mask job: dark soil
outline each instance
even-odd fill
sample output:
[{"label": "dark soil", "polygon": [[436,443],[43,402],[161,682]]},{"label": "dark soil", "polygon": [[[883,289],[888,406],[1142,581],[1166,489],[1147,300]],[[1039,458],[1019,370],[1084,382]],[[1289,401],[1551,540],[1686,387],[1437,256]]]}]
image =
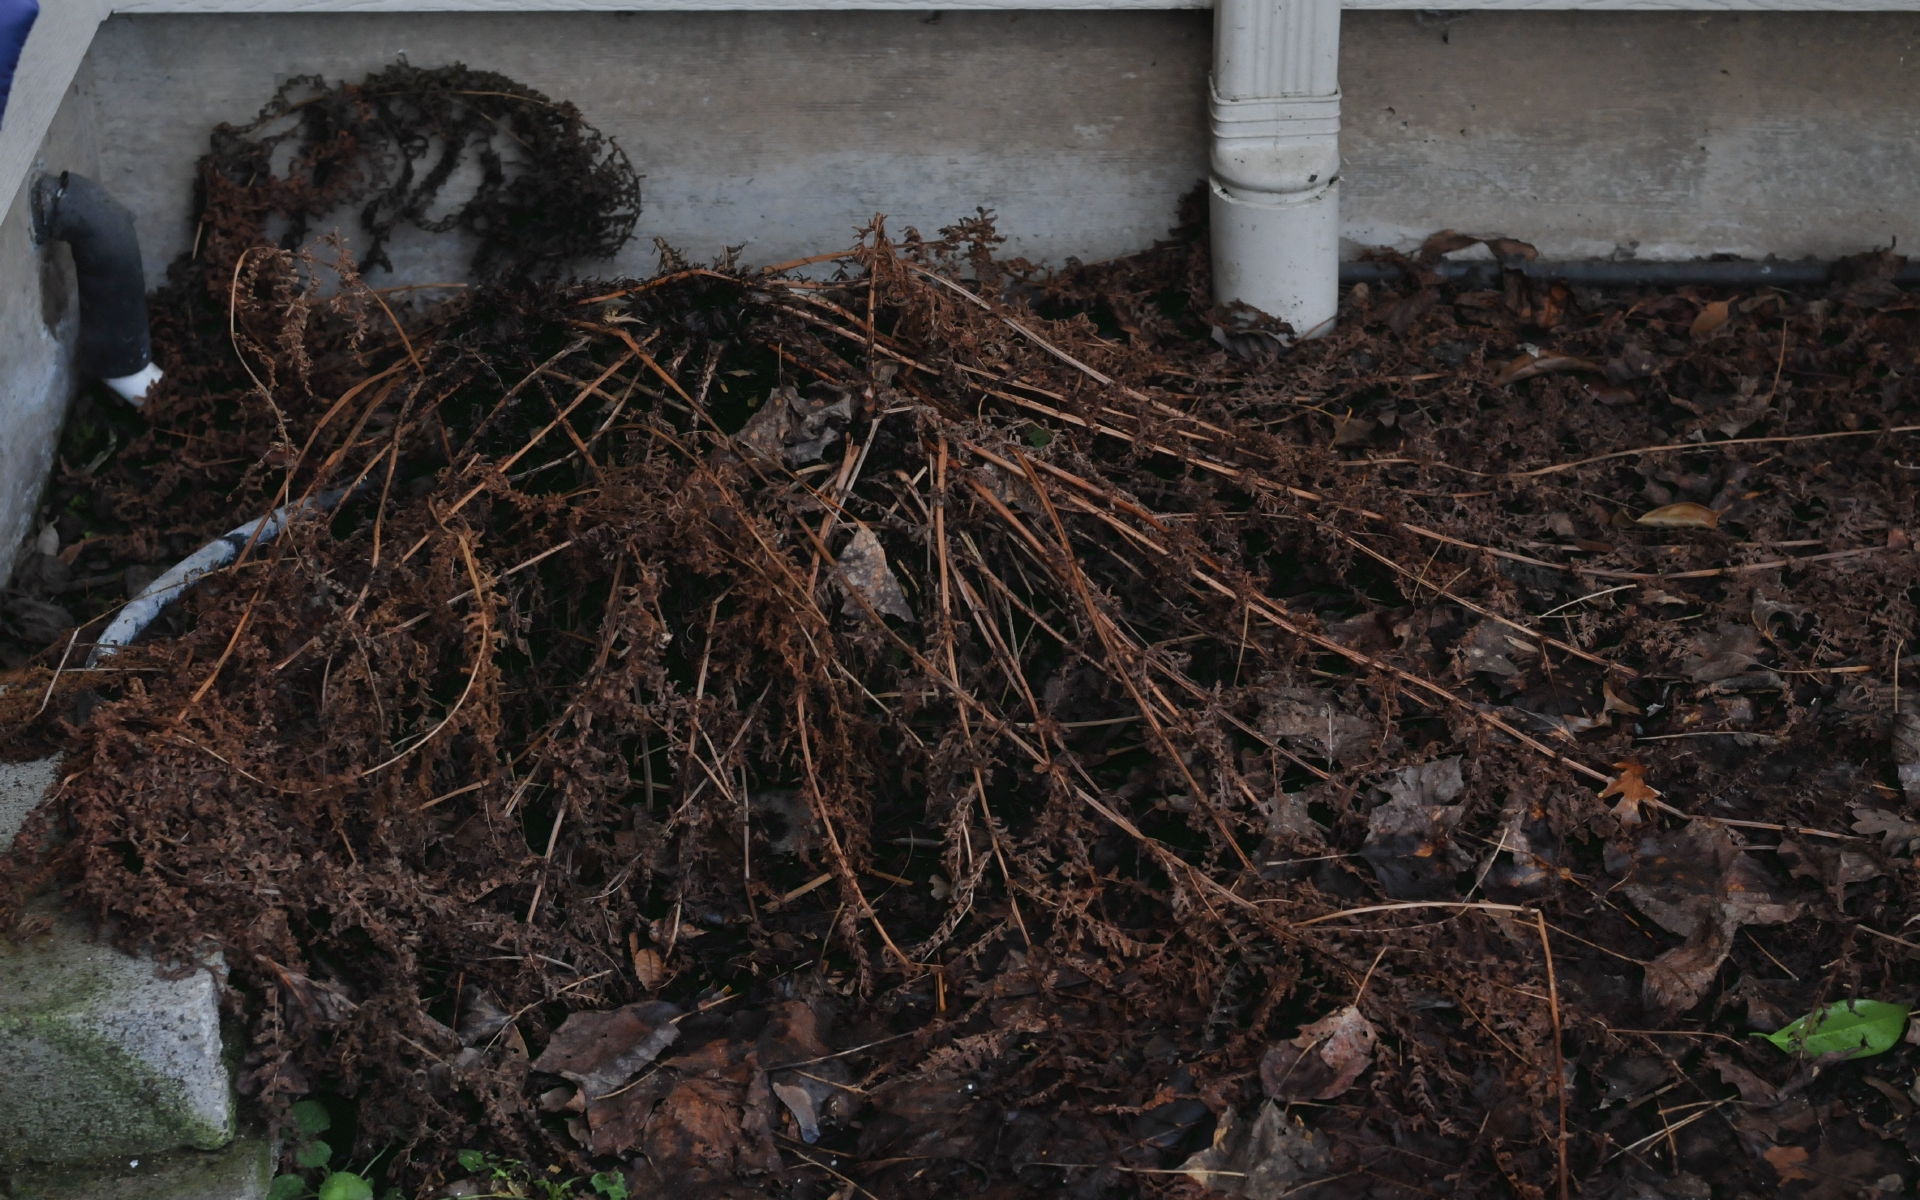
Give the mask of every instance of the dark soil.
[{"label": "dark soil", "polygon": [[[91,396],[74,414],[48,504],[62,550],[25,559],[2,606],[6,753],[66,752],[68,778],[13,851],[11,906],[48,882],[122,941],[188,960],[221,951],[251,1044],[241,1084],[271,1115],[316,1094],[358,1135],[335,1156],[419,1197],[444,1195],[469,1147],[578,1175],[623,1170],[635,1195],[924,1196],[1857,1196],[1911,1185],[1916,1045],[1850,1061],[1789,1055],[1751,1036],[1842,999],[1914,1000],[1920,785],[1914,517],[1920,316],[1890,253],[1848,261],[1829,290],[1596,294],[1507,273],[1503,291],[1455,291],[1426,268],[1470,239],[1442,235],[1394,288],[1350,288],[1334,333],[1291,348],[1209,303],[1204,230],[1191,220],[1147,254],[1052,275],[998,260],[985,214],[928,239],[874,225],[826,279],[663,261],[653,280],[559,284],[540,272],[594,248],[570,243],[489,267],[487,283],[431,306],[274,244],[329,145],[351,164],[383,135],[340,88],[283,178],[239,170],[268,127],[227,132],[203,169],[210,236],[155,301],[164,384],[138,414]],[[131,590],[203,541],[291,499],[363,481],[355,495],[204,581],[138,644],[81,671],[89,641]],[[508,83],[422,72],[408,85],[440,91],[395,126],[558,107]],[[551,138],[609,197],[628,197],[606,148],[572,114]],[[514,227],[509,171],[482,229]]]}]

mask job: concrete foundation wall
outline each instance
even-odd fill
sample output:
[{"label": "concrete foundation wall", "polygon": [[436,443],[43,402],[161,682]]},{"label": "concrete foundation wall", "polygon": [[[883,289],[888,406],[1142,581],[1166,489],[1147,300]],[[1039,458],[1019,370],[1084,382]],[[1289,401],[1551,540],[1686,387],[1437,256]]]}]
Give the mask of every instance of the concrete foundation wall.
[{"label": "concrete foundation wall", "polygon": [[[1124,254],[1164,235],[1177,197],[1205,174],[1210,13],[1178,12],[350,14],[117,16],[104,23],[89,58],[106,181],[138,212],[152,276],[191,242],[189,169],[214,122],[246,120],[284,78],[301,72],[356,79],[404,54],[421,66],[461,59],[577,103],[646,172],[646,213],[616,272],[648,270],[656,235],[700,260],[741,244],[747,261],[768,263],[841,246],[874,211],[928,233],[979,204],[999,211],[1010,252],[1049,262]],[[1443,226],[1534,240],[1548,257],[1745,255],[1832,256],[1920,236],[1920,14],[1481,12],[1439,17],[1403,12],[1347,12],[1343,22],[1344,224],[1350,246],[1410,246]],[[456,268],[442,243],[395,257],[403,275],[440,277]]]},{"label": "concrete foundation wall", "polygon": [[[77,385],[72,357],[78,321],[72,260],[64,245],[33,246],[30,207],[24,192],[30,183],[24,183],[0,224],[0,583],[7,579],[22,541],[32,533],[38,499],[52,464],[67,405]],[[68,90],[41,148],[40,158],[54,168],[98,174],[99,162],[92,128],[93,105],[83,80]]]},{"label": "concrete foundation wall", "polygon": [[[461,60],[577,103],[646,173],[644,215],[628,249],[593,274],[650,271],[657,236],[700,261],[739,245],[747,262],[766,264],[844,246],[876,211],[929,234],[979,205],[997,210],[1009,253],[1048,263],[1126,254],[1165,234],[1179,196],[1204,176],[1211,17],[1206,11],[1054,12],[371,13],[116,16],[103,23],[43,148],[48,167],[92,173],[135,211],[152,284],[192,241],[191,170],[216,122],[248,120],[284,79],[304,72],[354,80],[405,55],[419,66]],[[1526,238],[1549,257],[1835,256],[1889,243],[1920,245],[1920,13],[1482,12],[1347,12],[1343,20],[1343,218],[1349,253],[1377,244],[1409,249],[1440,227]],[[0,231],[0,573],[28,531],[73,378],[71,276],[60,251],[30,247],[26,204],[13,203]],[[460,278],[465,251],[447,239],[419,237],[392,247],[398,277],[418,282]],[[351,244],[353,213],[337,217]]]}]

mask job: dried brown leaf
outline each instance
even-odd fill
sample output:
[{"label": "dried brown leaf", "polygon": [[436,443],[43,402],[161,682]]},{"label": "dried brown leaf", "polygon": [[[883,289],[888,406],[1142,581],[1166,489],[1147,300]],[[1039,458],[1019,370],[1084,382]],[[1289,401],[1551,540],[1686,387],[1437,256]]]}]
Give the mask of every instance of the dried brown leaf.
[{"label": "dried brown leaf", "polygon": [[1855,808],[1853,827],[1855,832],[1868,837],[1881,837],[1884,850],[1890,854],[1903,854],[1916,842],[1920,842],[1920,824],[1889,810],[1873,808]]},{"label": "dried brown leaf", "polygon": [[681,1014],[679,1007],[663,1001],[636,1003],[607,1012],[575,1012],[566,1019],[532,1067],[537,1071],[559,1075],[577,1083],[590,1101],[619,1087],[676,1041],[680,1030],[673,1020]]},{"label": "dried brown leaf", "polygon": [[1786,923],[1798,917],[1805,907],[1799,900],[1775,896],[1775,882],[1750,854],[1734,843],[1727,827],[1696,819],[1678,832],[1643,837],[1630,853],[1609,852],[1609,869],[1626,872],[1618,890],[1658,925],[1687,939],[1683,945],[1661,955],[1645,968],[1645,999],[1657,1011],[1672,1012],[1689,1009],[1704,996],[1731,947],[1733,936],[1742,925]]},{"label": "dried brown leaf", "polygon": [[1780,1183],[1809,1180],[1814,1177],[1805,1170],[1810,1154],[1803,1146],[1773,1146],[1764,1152],[1763,1156],[1776,1172]]},{"label": "dried brown leaf", "polygon": [[1716,529],[1724,510],[1716,510],[1691,502],[1679,502],[1651,510],[1634,519],[1638,525],[1656,528],[1691,529]]},{"label": "dried brown leaf", "polygon": [[1642,819],[1640,807],[1658,798],[1661,794],[1646,783],[1645,768],[1641,763],[1629,760],[1613,764],[1620,772],[1599,794],[1598,799],[1603,800],[1616,795],[1621,797],[1610,813],[1628,827],[1639,824]]},{"label": "dried brown leaf", "polygon": [[1591,371],[1596,373],[1602,369],[1600,365],[1578,357],[1548,354],[1544,355],[1524,354],[1510,362],[1498,373],[1493,382],[1495,386],[1502,386],[1538,376],[1549,374]]},{"label": "dried brown leaf", "polygon": [[1703,307],[1690,326],[1690,336],[1695,339],[1703,339],[1720,330],[1729,321],[1730,307],[1729,301],[1721,300],[1712,302]]},{"label": "dried brown leaf", "polygon": [[1254,1200],[1280,1200],[1328,1173],[1329,1163],[1326,1149],[1298,1119],[1288,1116],[1277,1103],[1261,1102],[1257,1116],[1250,1125],[1231,1106],[1221,1116],[1210,1147],[1189,1157],[1178,1169],[1209,1191]]},{"label": "dried brown leaf", "polygon": [[1262,1084],[1269,1098],[1288,1102],[1307,1099],[1329,1100],[1346,1092],[1372,1064],[1377,1035],[1372,1025],[1355,1006],[1348,1005],[1303,1028],[1294,1039],[1271,1046],[1259,1065]]},{"label": "dried brown leaf", "polygon": [[[899,580],[887,563],[886,555],[875,534],[865,525],[856,526],[852,539],[839,556],[840,572],[846,586],[860,593],[875,612],[909,622],[915,619]],[[865,610],[850,594],[843,607],[843,612],[864,614]]]}]

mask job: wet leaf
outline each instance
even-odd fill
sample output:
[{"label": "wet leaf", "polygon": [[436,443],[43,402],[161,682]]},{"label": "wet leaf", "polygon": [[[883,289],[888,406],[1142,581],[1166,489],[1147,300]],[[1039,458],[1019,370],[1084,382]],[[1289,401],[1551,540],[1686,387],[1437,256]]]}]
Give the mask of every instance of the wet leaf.
[{"label": "wet leaf", "polygon": [[1722,624],[1711,632],[1701,634],[1693,642],[1690,653],[1681,660],[1680,669],[1694,683],[1715,683],[1748,674],[1761,663],[1758,656],[1763,647],[1759,632],[1748,626]]},{"label": "wet leaf", "polygon": [[1737,1089],[1743,1102],[1751,1105],[1766,1106],[1777,1103],[1781,1097],[1779,1089],[1749,1069],[1720,1053],[1711,1051],[1706,1054],[1706,1060],[1720,1075],[1723,1081]]},{"label": "wet leaf", "polygon": [[1459,667],[1462,672],[1481,672],[1505,678],[1519,674],[1523,668],[1513,660],[1533,658],[1538,655],[1538,645],[1504,623],[1485,619],[1458,645]]},{"label": "wet leaf", "polygon": [[1756,590],[1752,597],[1750,608],[1751,619],[1756,629],[1771,640],[1772,636],[1771,626],[1774,619],[1783,617],[1797,630],[1812,612],[1809,607],[1771,599]]},{"label": "wet leaf", "polygon": [[542,1112],[553,1113],[584,1111],[584,1094],[576,1088],[562,1086],[542,1092],[538,1098],[538,1106]]},{"label": "wet leaf", "polygon": [[532,1067],[536,1071],[563,1076],[579,1085],[590,1101],[619,1087],[677,1040],[680,1028],[673,1021],[682,1011],[670,1003],[655,1001],[629,1005],[607,1012],[575,1012],[566,1019]]},{"label": "wet leaf", "polygon": [[267,1200],[298,1200],[305,1195],[307,1190],[305,1181],[300,1175],[284,1174],[275,1177],[270,1184],[267,1194]]},{"label": "wet leaf", "polygon": [[1312,1180],[1324,1177],[1328,1169],[1327,1153],[1311,1132],[1271,1101],[1263,1102],[1251,1126],[1230,1107],[1216,1126],[1212,1146],[1189,1157],[1178,1169],[1211,1192],[1257,1200],[1280,1200]]},{"label": "wet leaf", "polygon": [[807,1090],[801,1087],[780,1083],[775,1083],[770,1086],[773,1093],[792,1115],[803,1141],[810,1145],[818,1140],[820,1132],[812,1096]]},{"label": "wet leaf", "polygon": [[1638,395],[1630,388],[1616,384],[1589,384],[1584,385],[1588,395],[1598,403],[1611,407],[1625,406],[1637,403],[1639,399]]},{"label": "wet leaf", "polygon": [[1372,752],[1376,725],[1364,715],[1348,712],[1328,690],[1281,687],[1261,695],[1260,729],[1267,737],[1285,742],[1292,750],[1335,761],[1351,763],[1367,758]]},{"label": "wet leaf", "polygon": [[1303,1028],[1294,1039],[1271,1046],[1260,1063],[1261,1084],[1269,1098],[1286,1102],[1310,1099],[1330,1100],[1346,1092],[1372,1064],[1377,1035],[1372,1025],[1355,1006],[1349,1005]]},{"label": "wet leaf", "polygon": [[1853,830],[1867,837],[1880,836],[1886,853],[1901,854],[1908,850],[1913,842],[1920,841],[1920,826],[1895,812],[1874,808],[1856,808],[1854,812]]},{"label": "wet leaf", "polygon": [[1813,1179],[1804,1169],[1810,1154],[1805,1148],[1797,1146],[1774,1146],[1764,1152],[1763,1156],[1778,1174],[1779,1182],[1784,1183]]},{"label": "wet leaf", "polygon": [[1602,682],[1603,701],[1603,712],[1609,714],[1617,714],[1638,716],[1644,714],[1643,710],[1635,705],[1618,691],[1612,679],[1608,678]]},{"label": "wet leaf", "polygon": [[1846,885],[1868,881],[1886,873],[1872,854],[1841,845],[1835,846],[1809,841],[1803,842],[1784,837],[1775,851],[1793,877],[1810,879],[1824,887],[1834,896],[1836,904],[1844,904]]},{"label": "wet leaf", "polygon": [[1899,782],[1909,804],[1920,804],[1920,706],[1910,697],[1902,697],[1893,725],[1892,750]]},{"label": "wet leaf", "polygon": [[1841,1001],[1799,1019],[1772,1034],[1755,1034],[1787,1053],[1816,1057],[1852,1050],[1849,1060],[1883,1053],[1899,1042],[1910,1010],[1906,1005],[1868,1000]]},{"label": "wet leaf", "polygon": [[1597,372],[1602,370],[1601,366],[1588,360],[1571,356],[1548,354],[1544,355],[1524,354],[1505,365],[1493,381],[1495,386],[1504,386],[1541,375],[1576,372]]},{"label": "wet leaf", "polygon": [[1664,1012],[1683,1011],[1700,1002],[1731,948],[1733,937],[1742,925],[1786,923],[1800,915],[1804,906],[1794,898],[1775,899],[1775,880],[1734,841],[1726,827],[1698,819],[1675,833],[1644,836],[1630,853],[1608,850],[1607,869],[1626,874],[1618,889],[1659,926],[1688,940],[1646,965],[1643,993],[1649,1008]]},{"label": "wet leaf", "polygon": [[[862,595],[875,612],[910,622],[915,619],[898,579],[888,565],[884,551],[872,530],[862,525],[856,527],[852,539],[839,556],[839,567],[846,586]],[[850,594],[843,607],[843,612],[864,614],[865,608]]]},{"label": "wet leaf", "polygon": [[489,991],[469,985],[461,992],[458,1036],[463,1045],[472,1046],[488,1041],[509,1024],[510,1016]]},{"label": "wet leaf", "polygon": [[1335,418],[1335,430],[1331,445],[1338,448],[1348,448],[1364,445],[1377,427],[1377,423],[1371,420],[1355,417],[1350,414]]},{"label": "wet leaf", "polygon": [[1730,305],[1728,301],[1722,300],[1708,303],[1696,317],[1690,327],[1690,336],[1695,339],[1700,339],[1710,336],[1726,325],[1730,315]]},{"label": "wet leaf", "polygon": [[1654,509],[1634,519],[1637,524],[1654,528],[1695,529],[1715,530],[1723,512],[1690,502],[1679,502]]},{"label": "wet leaf", "polygon": [[1455,874],[1471,865],[1472,858],[1450,840],[1450,835],[1462,818],[1465,806],[1446,802],[1457,799],[1464,789],[1458,756],[1401,769],[1382,786],[1391,798],[1368,813],[1368,834],[1360,852],[1373,869],[1384,891],[1393,899],[1447,899],[1455,896]]},{"label": "wet leaf", "polygon": [[1610,813],[1628,827],[1641,823],[1641,806],[1658,798],[1661,794],[1646,783],[1644,765],[1630,760],[1613,764],[1621,772],[1599,794],[1598,799],[1603,800],[1616,795],[1621,797]]}]

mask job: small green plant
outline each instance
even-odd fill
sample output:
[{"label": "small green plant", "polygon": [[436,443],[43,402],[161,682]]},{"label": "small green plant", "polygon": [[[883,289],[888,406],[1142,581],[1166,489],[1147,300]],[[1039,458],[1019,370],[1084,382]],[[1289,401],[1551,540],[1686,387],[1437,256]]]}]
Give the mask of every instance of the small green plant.
[{"label": "small green plant", "polygon": [[[562,1179],[542,1177],[519,1160],[503,1158],[476,1150],[461,1150],[457,1157],[463,1169],[488,1179],[495,1189],[472,1199],[501,1198],[522,1198],[526,1200],[574,1200],[581,1177]],[[629,1193],[623,1177],[618,1172],[600,1172],[586,1180],[594,1195],[609,1200],[629,1200]],[[545,1175],[559,1176],[560,1168],[550,1165]]]},{"label": "small green plant", "polygon": [[[282,1174],[272,1180],[267,1194],[268,1200],[373,1200],[372,1185],[359,1174],[349,1171],[337,1171],[326,1174],[311,1188],[306,1174]],[[294,1144],[294,1161],[305,1172],[317,1172],[325,1168],[334,1155],[332,1147],[318,1136],[331,1128],[331,1117],[324,1105],[311,1099],[294,1103],[289,1113],[298,1137]]]}]

